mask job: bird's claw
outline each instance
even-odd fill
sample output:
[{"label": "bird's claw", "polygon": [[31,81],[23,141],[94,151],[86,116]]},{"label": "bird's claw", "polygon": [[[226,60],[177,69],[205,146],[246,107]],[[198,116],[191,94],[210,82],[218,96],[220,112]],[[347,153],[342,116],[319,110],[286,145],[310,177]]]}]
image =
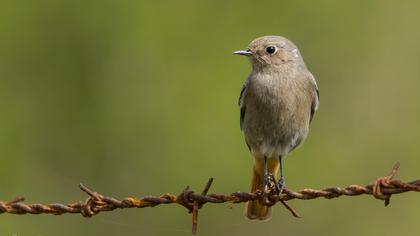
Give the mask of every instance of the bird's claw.
[{"label": "bird's claw", "polygon": [[280,195],[286,186],[284,177],[281,177],[279,180],[277,185],[278,189],[278,192]]},{"label": "bird's claw", "polygon": [[268,173],[265,173],[264,176],[264,187],[263,192],[266,193],[268,192],[269,188],[270,177]]}]

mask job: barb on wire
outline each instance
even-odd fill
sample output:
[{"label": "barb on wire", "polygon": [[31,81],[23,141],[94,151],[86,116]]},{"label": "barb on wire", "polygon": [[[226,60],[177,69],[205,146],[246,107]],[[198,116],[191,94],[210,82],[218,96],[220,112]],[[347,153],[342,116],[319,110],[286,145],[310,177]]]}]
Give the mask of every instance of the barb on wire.
[{"label": "barb on wire", "polygon": [[59,215],[67,213],[80,214],[85,217],[91,217],[103,211],[111,211],[116,209],[154,207],[163,204],[178,204],[188,209],[189,213],[192,213],[192,220],[193,224],[192,229],[193,234],[197,231],[198,211],[205,203],[223,203],[227,202],[236,203],[241,203],[253,200],[258,200],[267,205],[273,205],[280,201],[296,218],[300,216],[285,202],[293,199],[308,200],[318,198],[332,199],[342,196],[356,196],[364,194],[371,195],[380,200],[383,200],[386,207],[390,202],[391,195],[402,193],[410,191],[420,192],[420,179],[409,182],[405,182],[393,179],[399,167],[399,162],[392,169],[388,176],[378,178],[374,183],[365,186],[357,185],[352,185],[343,188],[339,187],[331,187],[320,190],[312,189],[304,189],[297,191],[293,191],[289,189],[285,189],[280,193],[272,189],[265,193],[258,191],[254,193],[242,192],[235,192],[228,195],[218,194],[207,194],[213,181],[211,177],[200,195],[191,190],[188,186],[178,195],[167,193],[158,197],[150,196],[139,198],[133,197],[129,197],[119,200],[112,197],[105,196],[91,190],[82,184],[79,185],[80,189],[88,195],[86,200],[74,203],[66,204],[57,203],[47,204],[24,204],[24,197],[19,197],[7,202],[0,201],[0,214],[4,213],[17,214],[48,214]]}]

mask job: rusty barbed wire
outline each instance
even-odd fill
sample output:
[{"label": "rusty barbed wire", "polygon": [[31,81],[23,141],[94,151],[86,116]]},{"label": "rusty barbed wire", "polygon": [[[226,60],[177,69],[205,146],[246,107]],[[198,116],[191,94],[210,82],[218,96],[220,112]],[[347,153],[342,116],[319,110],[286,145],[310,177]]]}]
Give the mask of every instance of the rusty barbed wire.
[{"label": "rusty barbed wire", "polygon": [[295,217],[299,217],[296,211],[285,202],[293,199],[308,200],[318,198],[332,199],[342,196],[356,196],[364,194],[371,195],[380,200],[384,200],[385,206],[389,204],[391,195],[398,194],[410,191],[420,192],[420,179],[410,182],[406,182],[392,179],[400,166],[398,162],[392,169],[389,175],[377,179],[374,183],[365,186],[357,185],[352,185],[345,187],[331,187],[320,190],[312,189],[304,189],[297,191],[293,191],[287,188],[281,193],[276,192],[274,186],[267,192],[258,191],[254,193],[242,192],[235,192],[228,195],[218,194],[207,194],[214,179],[210,178],[201,194],[196,193],[187,186],[179,195],[168,193],[158,197],[154,196],[146,196],[141,198],[129,197],[119,200],[112,197],[105,196],[91,190],[82,184],[79,185],[80,189],[85,192],[88,196],[86,200],[68,204],[55,203],[49,204],[25,204],[22,196],[7,202],[0,201],[0,214],[6,213],[13,214],[46,214],[61,215],[67,213],[80,214],[85,217],[91,217],[103,211],[111,211],[117,209],[153,207],[164,204],[178,204],[188,209],[189,213],[193,215],[192,219],[193,223],[192,230],[194,235],[197,229],[198,215],[198,211],[205,203],[241,203],[256,200],[262,201],[265,205],[273,205],[280,201]]}]

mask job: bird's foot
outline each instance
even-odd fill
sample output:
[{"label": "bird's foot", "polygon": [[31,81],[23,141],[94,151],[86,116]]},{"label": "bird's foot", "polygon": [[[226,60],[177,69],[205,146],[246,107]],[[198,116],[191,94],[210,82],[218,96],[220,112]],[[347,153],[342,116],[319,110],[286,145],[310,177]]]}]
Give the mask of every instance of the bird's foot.
[{"label": "bird's foot", "polygon": [[266,193],[269,191],[269,184],[271,179],[269,174],[267,172],[266,174],[265,172],[264,177],[263,192]]},{"label": "bird's foot", "polygon": [[278,189],[278,192],[280,195],[286,186],[284,177],[281,177],[279,180],[277,185]]},{"label": "bird's foot", "polygon": [[274,176],[272,174],[268,174],[264,176],[264,183],[262,191],[263,189],[263,194],[267,196],[277,192],[277,185]]}]

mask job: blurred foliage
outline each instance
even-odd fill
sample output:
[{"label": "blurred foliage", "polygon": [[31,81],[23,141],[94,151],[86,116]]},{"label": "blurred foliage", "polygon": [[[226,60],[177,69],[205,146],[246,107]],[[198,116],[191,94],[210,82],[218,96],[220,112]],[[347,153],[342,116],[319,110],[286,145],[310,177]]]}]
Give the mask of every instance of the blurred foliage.
[{"label": "blurred foliage", "polygon": [[[272,34],[286,36],[298,45],[308,66],[318,80],[321,96],[321,106],[312,123],[310,135],[305,144],[286,159],[285,170],[288,186],[294,189],[360,183],[365,184],[386,173],[398,159],[402,165],[398,178],[413,179],[419,177],[418,143],[420,139],[420,27],[419,2],[413,1],[276,1],[207,1],[199,0],[161,1],[50,1],[0,0],[0,176],[1,182],[0,199],[7,200],[20,195],[26,196],[28,202],[70,202],[85,197],[76,187],[80,181],[102,193],[118,197],[180,191],[188,183],[199,192],[209,176],[215,177],[215,183],[211,191],[225,193],[248,190],[252,161],[240,132],[237,98],[243,82],[250,70],[249,63],[243,58],[232,55],[232,51],[244,48],[255,37]],[[414,235],[420,207],[418,194],[406,194],[395,197],[387,209],[379,201],[366,197],[291,203],[304,218],[295,220],[280,205],[276,206],[271,222],[257,223],[246,221],[242,216],[243,206],[235,205],[232,210],[223,205],[205,206],[200,215],[199,235],[332,235]],[[180,207],[162,206],[154,209],[126,210],[103,214],[88,220],[71,214],[59,217],[0,215],[0,235],[34,236],[39,235],[190,235],[190,216]]]}]

